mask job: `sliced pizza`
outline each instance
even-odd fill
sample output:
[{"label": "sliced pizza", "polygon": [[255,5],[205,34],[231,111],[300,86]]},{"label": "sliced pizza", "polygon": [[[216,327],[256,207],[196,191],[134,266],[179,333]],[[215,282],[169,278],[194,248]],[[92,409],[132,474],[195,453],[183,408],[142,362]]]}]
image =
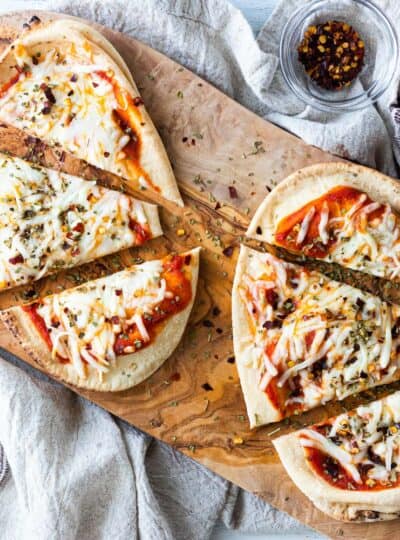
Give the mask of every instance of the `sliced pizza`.
[{"label": "sliced pizza", "polygon": [[161,140],[144,106],[143,101],[125,63],[118,53],[104,37],[91,27],[71,19],[58,19],[47,23],[34,25],[6,49],[0,60],[0,120],[18,128],[52,145],[56,145],[91,164],[125,178],[134,185],[155,190],[168,199],[183,205],[170,163]]},{"label": "sliced pizza", "polygon": [[345,284],[330,280],[318,272],[285,262],[267,253],[263,254],[242,246],[234,281],[232,302],[234,347],[237,364],[251,427],[280,420],[292,414],[304,411],[333,400],[340,400],[353,393],[396,380],[400,378],[400,306],[388,304],[372,295]]},{"label": "sliced pizza", "polygon": [[309,167],[296,172],[276,187],[266,198],[254,217],[248,232],[251,236],[260,237],[269,242],[283,247],[293,252],[330,262],[334,262],[349,268],[362,271],[380,277],[400,281],[400,186],[397,181],[365,167],[341,163],[329,163]]},{"label": "sliced pizza", "polygon": [[76,266],[102,256],[133,246],[141,245],[147,240],[162,234],[156,206],[140,202],[122,193],[97,186],[94,181],[90,181],[38,166],[0,153],[0,290],[24,284],[65,268]]},{"label": "sliced pizza", "polygon": [[347,521],[373,521],[399,518],[400,512],[400,391],[385,398],[360,407],[352,411],[278,438],[273,441],[284,466],[292,480],[305,495],[322,511],[336,519]]},{"label": "sliced pizza", "polygon": [[182,337],[195,297],[198,276],[199,252],[198,248],[183,254],[170,255],[160,260],[148,261],[111,275],[36,301],[27,305],[15,307],[0,312],[0,317],[27,352],[31,359],[44,367],[49,374],[76,386],[99,391],[116,391],[123,390],[138,384],[151,375],[172,353]]}]

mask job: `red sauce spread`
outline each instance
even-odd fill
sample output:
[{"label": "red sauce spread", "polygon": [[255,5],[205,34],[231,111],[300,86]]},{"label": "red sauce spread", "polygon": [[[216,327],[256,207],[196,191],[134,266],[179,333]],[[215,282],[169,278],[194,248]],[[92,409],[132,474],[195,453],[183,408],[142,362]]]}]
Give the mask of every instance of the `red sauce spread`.
[{"label": "red sauce spread", "polygon": [[185,264],[190,264],[190,261],[185,261],[186,258],[179,255],[168,256],[164,261],[164,269],[161,276],[166,282],[166,290],[172,292],[173,297],[164,299],[153,312],[150,318],[143,318],[143,322],[150,337],[150,341],[144,342],[136,325],[132,325],[126,332],[117,336],[114,347],[116,355],[128,354],[124,352],[126,347],[132,346],[137,350],[149,345],[168,318],[184,309],[189,303],[192,297],[192,293],[191,282],[185,274],[183,268]]},{"label": "red sauce spread", "polygon": [[134,231],[136,236],[136,245],[142,245],[148,240],[152,237],[151,234],[149,227],[147,225],[143,225],[137,222],[133,219],[131,218],[129,222],[129,225],[130,229]]},{"label": "red sauce spread", "polygon": [[0,88],[0,98],[2,98],[8,91],[13,85],[17,83],[20,77],[21,73],[21,72],[18,71],[10,80],[3,84]]},{"label": "red sauce spread", "polygon": [[126,91],[121,89],[115,79],[103,71],[96,71],[97,75],[108,82],[113,88],[114,94],[117,102],[120,106],[112,111],[114,120],[123,132],[129,136],[129,141],[123,149],[129,164],[137,176],[143,176],[154,191],[160,191],[159,187],[154,185],[146,172],[140,165],[140,161],[142,141],[139,135],[140,127],[143,122],[139,106],[143,104],[141,98],[137,98],[133,99]]},{"label": "red sauce spread", "polygon": [[[278,225],[275,235],[275,239],[278,244],[292,251],[300,251],[306,255],[319,258],[325,257],[337,240],[337,239],[331,235],[328,227],[328,231],[329,239],[326,245],[320,240],[318,227],[321,219],[321,211],[325,202],[329,210],[329,219],[340,217],[344,216],[350,209],[355,204],[359,201],[362,192],[354,188],[345,186],[338,186],[325,194],[321,197],[310,202],[297,211],[281,220]],[[298,232],[305,217],[312,207],[316,210],[311,220],[305,239],[301,244],[297,243]],[[380,205],[378,209],[368,214],[366,218],[370,221],[381,216],[384,209],[384,205]],[[366,223],[362,223],[360,216],[356,216],[356,223],[357,227],[362,227]],[[366,206],[374,201],[367,196],[361,207]]]},{"label": "red sauce spread", "polygon": [[323,478],[326,482],[339,489],[347,490],[368,491],[376,491],[395,487],[400,484],[400,479],[398,476],[396,481],[383,483],[378,481],[372,485],[367,485],[369,464],[359,465],[358,469],[363,483],[357,483],[340,464],[337,460],[317,449],[308,447],[304,449],[308,461],[316,473]]},{"label": "red sauce spread", "polygon": [[[39,306],[39,302],[35,302],[35,303],[23,306],[23,310],[29,315],[33,323],[45,342],[51,352],[53,347],[51,338],[50,334],[52,330],[47,327],[43,318],[38,314],[37,310]],[[69,359],[63,357],[57,354],[57,357],[60,362],[65,363],[69,362]]]},{"label": "red sauce spread", "polygon": [[[362,482],[358,484],[341,464],[334,458],[328,455],[319,449],[310,447],[303,447],[307,460],[314,471],[328,483],[339,489],[347,490],[368,491],[375,491],[395,487],[400,484],[400,476],[397,476],[396,482],[387,482],[373,481],[369,480],[368,472],[373,465],[367,464],[359,464],[358,469]],[[325,436],[327,427],[330,430],[330,424],[326,425],[318,426],[316,430]]]},{"label": "red sauce spread", "polygon": [[[186,308],[192,297],[191,279],[184,267],[190,264],[190,256],[171,255],[165,258],[163,262],[163,271],[160,277],[166,280],[166,290],[172,293],[173,297],[164,299],[159,305],[154,308],[152,315],[147,318],[143,316],[143,322],[150,337],[149,341],[145,342],[135,324],[133,324],[124,332],[116,336],[114,346],[114,350],[117,355],[129,354],[150,345],[168,318]],[[28,313],[34,325],[48,346],[49,350],[52,350],[53,346],[51,338],[51,329],[48,328],[43,318],[38,313],[39,302],[35,302],[31,304],[23,306],[24,311]],[[61,357],[57,354],[58,361],[67,362],[70,360]],[[125,347],[133,347],[134,351],[125,351]],[[111,321],[115,324],[119,324],[119,319],[117,316],[116,319]],[[86,349],[90,350],[90,343]],[[86,363],[86,360],[82,358],[82,362]],[[118,296],[118,289],[116,293]]]}]

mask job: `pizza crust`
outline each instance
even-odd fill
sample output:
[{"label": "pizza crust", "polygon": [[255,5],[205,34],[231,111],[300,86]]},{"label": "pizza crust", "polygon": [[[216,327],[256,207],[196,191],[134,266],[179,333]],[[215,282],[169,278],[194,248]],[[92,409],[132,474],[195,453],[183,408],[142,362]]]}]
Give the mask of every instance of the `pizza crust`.
[{"label": "pizza crust", "polygon": [[[274,234],[277,226],[281,219],[291,214],[311,201],[320,197],[329,190],[337,186],[349,186],[360,190],[368,194],[372,200],[383,203],[388,203],[396,211],[400,213],[400,183],[394,179],[369,168],[353,164],[336,162],[313,165],[299,170],[289,176],[270,192],[258,208],[248,228],[247,235],[257,239],[261,239],[270,243],[275,241]],[[261,233],[256,232],[260,226]]]},{"label": "pizza crust", "polygon": [[232,293],[232,322],[234,351],[241,384],[251,428],[268,423],[279,421],[282,417],[281,413],[277,410],[269,399],[266,393],[259,389],[259,371],[245,365],[250,360],[249,355],[252,344],[251,339],[251,329],[245,306],[239,294],[239,285],[246,270],[249,256],[259,256],[258,252],[256,252],[244,246],[241,246],[236,269],[235,274]]},{"label": "pizza crust", "polygon": [[[29,50],[45,52],[56,47],[63,48],[65,42],[78,44],[82,44],[86,41],[90,41],[93,49],[94,61],[98,59],[100,64],[108,69],[112,69],[116,75],[122,88],[126,90],[132,97],[140,96],[138,89],[128,68],[116,49],[98,32],[91,27],[75,20],[67,18],[68,19],[59,19],[35,25],[29,30],[23,32],[19,38],[4,51],[0,58],[0,86],[8,81],[10,76],[10,69],[15,63],[15,57],[13,51],[16,43],[20,43]],[[181,198],[170,162],[161,139],[146,109],[142,106],[141,111],[144,125],[141,129],[140,134],[142,141],[140,164],[148,174],[154,184],[160,187],[163,196],[179,205],[184,206]],[[137,187],[136,180],[133,187]]]},{"label": "pizza crust", "polygon": [[363,491],[343,490],[334,487],[315,474],[307,462],[304,451],[295,432],[275,439],[273,443],[284,466],[291,479],[296,485],[313,503],[318,509],[337,520],[357,522],[370,522],[394,519],[400,517],[400,488],[372,491]]},{"label": "pizza crust", "polygon": [[70,362],[63,364],[52,359],[51,354],[29,316],[21,307],[17,306],[0,312],[0,318],[17,341],[24,349],[32,361],[45,368],[46,372],[58,379],[74,386],[90,390],[115,392],[125,390],[139,384],[152,375],[172,354],[182,337],[195,299],[198,277],[200,248],[196,248],[188,252],[191,256],[191,274],[192,296],[191,302],[184,310],[169,318],[161,331],[153,342],[141,351],[131,354],[117,357],[116,365],[100,378],[97,372],[90,368],[87,378],[80,377]]}]

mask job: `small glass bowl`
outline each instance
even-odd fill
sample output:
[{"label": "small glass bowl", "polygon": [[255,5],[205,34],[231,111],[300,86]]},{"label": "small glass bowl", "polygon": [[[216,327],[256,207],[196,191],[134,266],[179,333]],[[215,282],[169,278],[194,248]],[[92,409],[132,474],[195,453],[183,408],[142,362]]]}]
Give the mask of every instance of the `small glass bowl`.
[{"label": "small glass bowl", "polygon": [[[358,110],[368,106],[375,102],[388,89],[397,69],[399,52],[397,34],[392,24],[383,12],[373,3],[369,0],[316,0],[305,5],[296,10],[286,24],[282,32],[280,43],[280,63],[283,76],[286,82],[295,95],[308,105],[320,110],[328,112],[342,112]],[[340,90],[326,90],[316,84],[307,74],[303,66],[298,59],[298,47],[303,38],[305,31],[309,26],[324,23],[331,20],[337,20],[347,22],[358,32],[365,45],[364,65],[359,75],[351,85]]]}]

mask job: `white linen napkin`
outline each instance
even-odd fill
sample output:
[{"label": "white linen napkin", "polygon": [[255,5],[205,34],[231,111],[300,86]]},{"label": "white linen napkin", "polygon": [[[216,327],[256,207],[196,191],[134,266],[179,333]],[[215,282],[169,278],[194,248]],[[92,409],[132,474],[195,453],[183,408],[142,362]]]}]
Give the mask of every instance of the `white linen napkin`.
[{"label": "white linen napkin", "polygon": [[[33,370],[0,358],[0,436],[11,470],[0,486],[0,521],[4,538],[9,539],[130,539],[139,535],[146,539],[197,539],[208,538],[218,518],[228,526],[245,530],[291,532],[310,537],[313,533],[282,512],[278,512],[255,497],[242,491],[161,443],[157,442],[62,387],[34,374]],[[396,170],[391,147],[392,128],[386,95],[376,106],[351,114],[336,115],[314,111],[297,100],[286,87],[279,72],[277,52],[281,28],[301,0],[282,0],[256,39],[241,13],[224,0],[42,0],[32,1],[2,1],[0,12],[17,7],[51,9],[94,20],[140,39],[191,69],[255,112],[295,133],[311,144],[380,169],[394,176]],[[400,19],[400,3],[396,0],[380,0],[378,4],[396,21]]]}]

